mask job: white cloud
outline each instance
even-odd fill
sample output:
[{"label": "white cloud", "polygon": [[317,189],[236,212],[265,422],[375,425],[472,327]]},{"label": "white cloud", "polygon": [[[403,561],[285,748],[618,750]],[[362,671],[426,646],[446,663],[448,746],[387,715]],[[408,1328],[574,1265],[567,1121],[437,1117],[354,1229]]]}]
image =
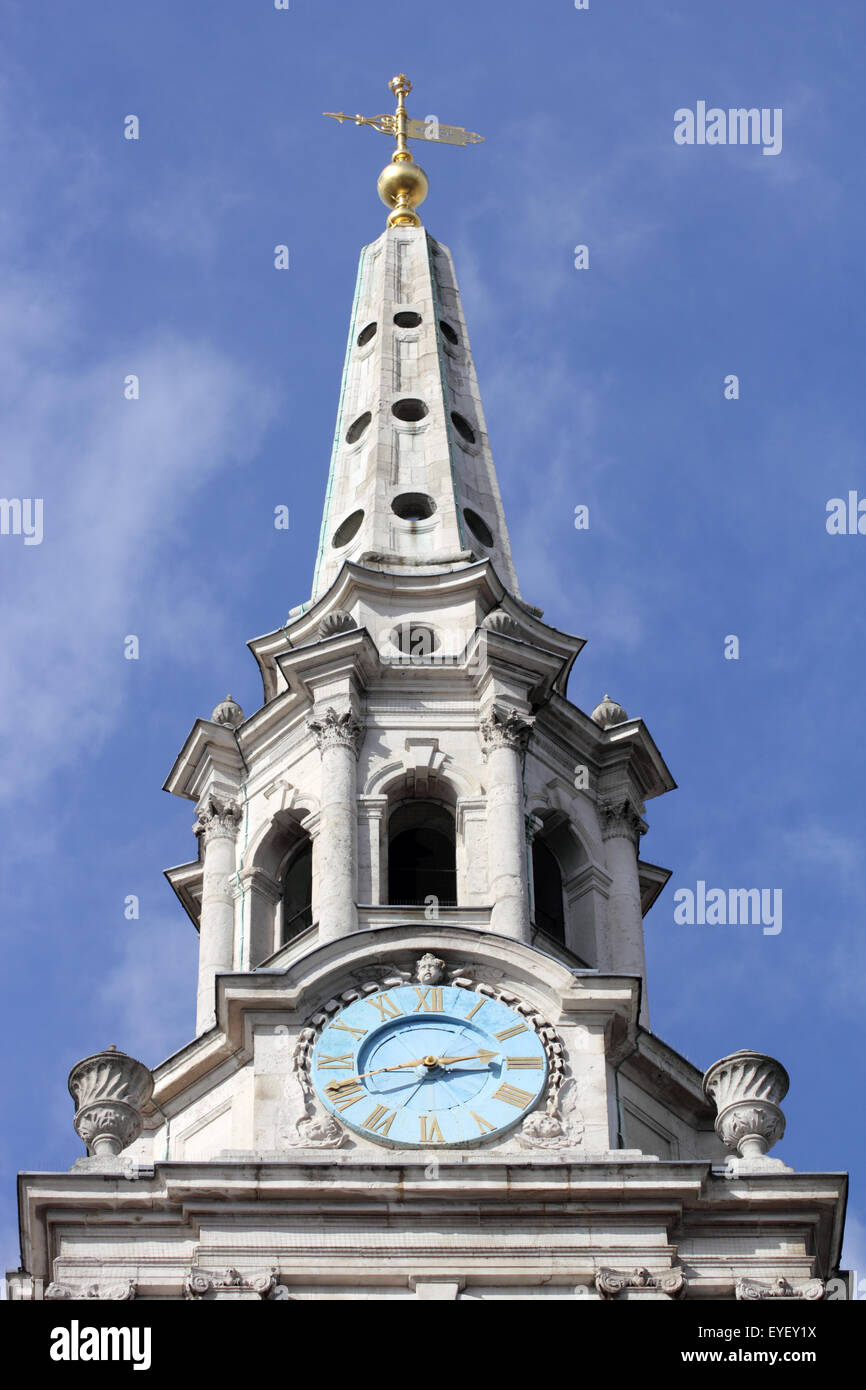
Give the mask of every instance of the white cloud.
[{"label": "white cloud", "polygon": [[[18,748],[27,750],[27,777],[14,758],[0,766],[0,799],[37,791],[41,769],[58,769],[108,733],[124,696],[122,643],[146,594],[149,624],[160,566],[170,561],[175,591],[179,570],[188,569],[184,621],[172,620],[177,629],[194,619],[205,629],[212,598],[206,576],[197,576],[179,544],[188,510],[218,475],[254,453],[272,405],[268,390],[211,345],[166,335],[130,345],[93,365],[39,370],[40,339],[30,347],[31,372],[3,423],[4,496],[44,498],[44,539],[40,546],[25,547],[21,536],[0,536],[6,601],[0,614],[0,633],[5,659],[0,675],[0,703],[14,715]],[[0,299],[0,364],[23,310]],[[141,400],[123,398],[123,377],[133,368],[141,382]],[[42,333],[52,332],[48,315]]]},{"label": "white cloud", "polygon": [[[214,634],[211,577],[197,573],[181,543],[193,507],[207,501],[207,489],[253,457],[276,405],[272,388],[210,342],[156,328],[103,341],[96,349],[87,282],[80,267],[93,265],[93,256],[77,254],[106,217],[105,177],[91,148],[71,130],[60,143],[35,119],[21,118],[34,107],[25,79],[7,76],[0,85],[0,111],[13,118],[0,120],[0,172],[5,190],[0,235],[7,270],[0,298],[0,378],[5,398],[0,431],[0,496],[44,499],[44,540],[26,547],[22,536],[0,535],[0,638],[4,658],[0,672],[0,702],[16,742],[0,766],[0,801],[43,796],[45,780],[111,734],[125,697],[122,642],[140,612],[147,612],[149,641],[166,640],[184,657],[182,635],[194,623]],[[155,204],[149,234],[170,240],[178,235],[177,219],[162,226]],[[140,378],[140,400],[124,399],[124,377],[134,373]],[[181,210],[189,218],[191,192]]]}]

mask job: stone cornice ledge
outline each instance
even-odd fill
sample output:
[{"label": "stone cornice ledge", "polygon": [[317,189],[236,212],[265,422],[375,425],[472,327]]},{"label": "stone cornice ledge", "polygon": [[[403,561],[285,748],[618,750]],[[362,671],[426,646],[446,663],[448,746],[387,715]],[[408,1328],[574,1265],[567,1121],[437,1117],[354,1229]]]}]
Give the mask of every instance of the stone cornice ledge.
[{"label": "stone cornice ledge", "polygon": [[190,800],[198,800],[204,790],[209,773],[222,774],[225,782],[231,786],[239,786],[243,772],[243,762],[233,727],[198,718],[193,726],[163,786],[163,790]]},{"label": "stone cornice ledge", "polygon": [[[167,1222],[184,1231],[197,1231],[211,1212],[257,1241],[261,1222],[290,1218],[295,1223],[308,1208],[320,1221],[323,1209],[335,1217],[365,1209],[378,1220],[384,1210],[422,1213],[446,1209],[457,1230],[468,1222],[474,1231],[479,1214],[507,1221],[516,1201],[540,1220],[557,1204],[584,1218],[588,1209],[630,1232],[638,1225],[662,1240],[665,1255],[671,1254],[666,1232],[686,1221],[705,1230],[707,1222],[723,1236],[732,1220],[813,1229],[814,1269],[801,1272],[826,1277],[837,1267],[847,1184],[845,1174],[801,1174],[774,1172],[748,1183],[719,1177],[705,1160],[640,1160],[612,1153],[568,1162],[476,1151],[445,1160],[440,1152],[434,1195],[429,1178],[430,1152],[370,1156],[352,1151],[305,1151],[292,1156],[199,1162],[160,1162],[131,1179],[85,1172],[19,1174],[23,1261],[32,1276],[46,1280],[57,1230],[108,1225],[116,1233],[123,1224],[140,1236],[151,1227],[165,1240]],[[744,1259],[708,1252],[698,1262],[718,1268],[716,1278],[728,1292],[737,1273],[751,1277],[778,1274],[771,1254],[756,1267],[753,1255]],[[629,1256],[619,1251],[628,1266],[646,1260],[646,1240]],[[603,1235],[598,1258],[610,1265],[611,1250]]]}]

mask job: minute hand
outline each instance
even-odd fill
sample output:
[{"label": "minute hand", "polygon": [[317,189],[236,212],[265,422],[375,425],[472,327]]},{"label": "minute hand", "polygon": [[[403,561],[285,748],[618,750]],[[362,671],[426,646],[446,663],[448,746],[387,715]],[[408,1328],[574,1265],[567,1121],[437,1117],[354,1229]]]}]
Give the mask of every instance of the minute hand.
[{"label": "minute hand", "polygon": [[421,1058],[383,1068],[373,1069],[342,1080],[330,1081],[324,1089],[330,1093],[335,1093],[342,1089],[353,1087],[359,1080],[372,1075],[403,1069],[411,1069],[423,1064],[425,1059]]},{"label": "minute hand", "polygon": [[453,1057],[439,1057],[438,1060],[439,1065],[446,1066],[467,1060],[479,1060],[486,1065],[494,1058],[499,1055],[497,1052],[482,1049],[476,1053],[463,1056]]}]

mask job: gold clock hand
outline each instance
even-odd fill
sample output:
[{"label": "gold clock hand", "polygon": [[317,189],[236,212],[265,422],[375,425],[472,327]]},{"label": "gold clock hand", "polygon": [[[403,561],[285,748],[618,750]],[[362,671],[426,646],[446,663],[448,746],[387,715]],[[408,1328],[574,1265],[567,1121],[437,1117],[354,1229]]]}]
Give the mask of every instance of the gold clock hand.
[{"label": "gold clock hand", "polygon": [[348,1078],[329,1082],[325,1088],[326,1093],[335,1098],[344,1091],[353,1089],[361,1079],[374,1075],[423,1066],[431,1070],[437,1066],[447,1066],[467,1060],[479,1060],[486,1066],[498,1053],[483,1049],[478,1052],[457,1057],[439,1057],[429,1056],[382,1068],[372,1069]]},{"label": "gold clock hand", "polygon": [[446,1066],[467,1060],[479,1060],[486,1065],[494,1058],[499,1055],[497,1052],[482,1049],[475,1054],[471,1054],[457,1057],[440,1057],[438,1060],[439,1065]]},{"label": "gold clock hand", "polygon": [[352,1077],[340,1080],[334,1080],[328,1083],[325,1087],[326,1092],[333,1095],[338,1094],[341,1090],[354,1087],[358,1081],[368,1076],[403,1069],[410,1069],[424,1064],[427,1059],[422,1058],[387,1067],[369,1070]]}]

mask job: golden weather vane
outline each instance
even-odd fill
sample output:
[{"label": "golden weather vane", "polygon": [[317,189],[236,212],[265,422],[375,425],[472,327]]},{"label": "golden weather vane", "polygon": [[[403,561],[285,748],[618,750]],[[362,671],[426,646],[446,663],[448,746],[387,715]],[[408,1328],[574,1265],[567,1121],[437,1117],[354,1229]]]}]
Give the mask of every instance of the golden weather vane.
[{"label": "golden weather vane", "polygon": [[484,137],[460,127],[442,124],[432,116],[425,121],[409,118],[404,100],[413,87],[406,74],[398,74],[388,84],[398,101],[396,112],[369,117],[327,112],[323,114],[341,122],[352,121],[357,125],[366,125],[382,133],[396,137],[397,147],[391,162],[380,174],[377,185],[380,198],[392,210],[387,220],[388,227],[404,225],[421,226],[421,219],[415,210],[426,197],[429,185],[424,171],[415,163],[407,145],[408,139],[423,139],[431,142],[462,146],[481,142]]}]

